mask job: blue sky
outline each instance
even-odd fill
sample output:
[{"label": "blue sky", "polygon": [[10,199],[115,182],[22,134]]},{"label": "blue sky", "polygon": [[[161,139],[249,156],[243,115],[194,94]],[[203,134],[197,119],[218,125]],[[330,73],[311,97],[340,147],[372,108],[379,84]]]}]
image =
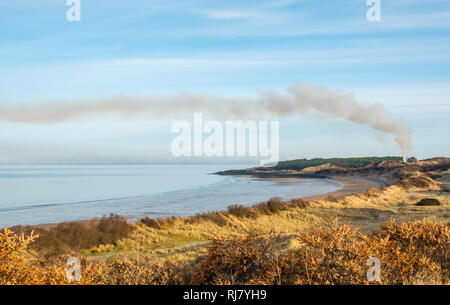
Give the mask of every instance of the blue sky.
[{"label": "blue sky", "polygon": [[[450,140],[450,2],[446,0],[381,0],[381,22],[367,22],[366,17],[366,0],[327,1],[301,0],[216,1],[210,0],[165,0],[127,1],[81,0],[81,22],[67,22],[66,17],[66,0],[0,0],[0,104],[5,105],[35,105],[40,103],[94,100],[122,95],[143,96],[158,94],[170,95],[185,91],[232,97],[252,97],[265,89],[284,90],[294,82],[299,81],[352,93],[363,103],[382,103],[395,118],[403,118],[413,129],[412,155],[422,158],[444,155],[449,156]],[[170,125],[175,118],[122,118],[101,116],[48,125],[0,122],[0,163],[166,162],[173,161],[170,156]],[[285,119],[280,122],[281,158],[387,155],[399,155],[399,150],[390,137],[377,134],[367,127],[335,119],[307,116]]]}]

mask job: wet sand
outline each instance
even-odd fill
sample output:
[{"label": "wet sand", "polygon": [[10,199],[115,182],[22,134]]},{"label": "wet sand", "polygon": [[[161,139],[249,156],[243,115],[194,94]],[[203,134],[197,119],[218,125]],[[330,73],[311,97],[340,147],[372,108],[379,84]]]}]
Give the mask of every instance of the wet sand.
[{"label": "wet sand", "polygon": [[343,198],[349,196],[355,195],[359,193],[365,192],[372,188],[382,189],[388,185],[387,183],[378,179],[371,178],[365,177],[353,177],[345,176],[347,177],[339,176],[332,176],[327,179],[329,179],[338,182],[344,185],[343,188],[333,192],[307,197],[301,199],[313,201],[328,199],[329,197],[337,199]]}]

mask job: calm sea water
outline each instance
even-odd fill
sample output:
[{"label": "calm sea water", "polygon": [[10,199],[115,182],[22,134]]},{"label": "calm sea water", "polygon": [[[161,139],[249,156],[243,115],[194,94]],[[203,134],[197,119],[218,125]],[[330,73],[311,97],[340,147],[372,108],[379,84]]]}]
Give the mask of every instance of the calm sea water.
[{"label": "calm sea water", "polygon": [[208,174],[221,170],[245,168],[249,165],[146,165],[131,166],[0,166],[0,227],[19,224],[26,225],[88,219],[113,213],[126,216],[132,221],[145,217],[188,216],[210,211],[224,210],[231,204],[251,205],[275,197],[286,199],[303,197],[330,192],[343,187],[339,183],[324,179],[302,179],[295,183],[278,180],[270,180],[212,175]]}]

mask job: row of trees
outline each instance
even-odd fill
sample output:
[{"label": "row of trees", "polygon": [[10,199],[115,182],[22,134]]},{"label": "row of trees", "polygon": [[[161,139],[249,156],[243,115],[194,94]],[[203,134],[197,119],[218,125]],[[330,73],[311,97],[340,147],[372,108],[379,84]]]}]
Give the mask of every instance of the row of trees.
[{"label": "row of trees", "polygon": [[301,170],[305,168],[315,166],[319,166],[325,164],[329,164],[342,167],[352,168],[363,167],[368,165],[372,163],[376,163],[384,161],[403,161],[402,157],[390,156],[383,157],[366,157],[344,158],[325,158],[303,159],[299,159],[287,161],[280,161],[276,167],[278,169],[284,169]]}]

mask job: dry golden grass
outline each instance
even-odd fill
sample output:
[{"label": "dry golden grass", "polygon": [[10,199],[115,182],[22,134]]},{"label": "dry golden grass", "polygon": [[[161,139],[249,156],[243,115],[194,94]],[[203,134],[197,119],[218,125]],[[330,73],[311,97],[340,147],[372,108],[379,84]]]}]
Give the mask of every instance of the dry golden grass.
[{"label": "dry golden grass", "polygon": [[[131,251],[139,247],[158,257],[169,257],[180,261],[187,260],[192,261],[206,249],[205,242],[216,237],[222,238],[244,236],[250,234],[266,234],[275,233],[285,238],[281,245],[281,249],[288,250],[299,243],[294,237],[300,232],[307,232],[318,226],[324,225],[331,218],[338,216],[341,224],[347,224],[357,227],[359,232],[370,233],[379,229],[381,224],[390,220],[405,222],[423,219],[435,223],[448,223],[450,213],[450,194],[440,191],[439,186],[434,189],[413,188],[407,189],[394,185],[382,190],[373,189],[364,193],[332,201],[323,200],[293,205],[285,209],[278,210],[274,213],[260,213],[257,217],[251,216],[242,216],[240,211],[237,216],[232,213],[220,212],[194,217],[173,219],[158,228],[154,226],[149,227],[142,223],[135,225],[134,231],[127,237],[119,241],[114,245],[104,245],[92,249],[85,254],[96,255],[111,254]],[[414,205],[420,200],[427,197],[438,198],[442,206],[430,206],[422,207]]]}]

